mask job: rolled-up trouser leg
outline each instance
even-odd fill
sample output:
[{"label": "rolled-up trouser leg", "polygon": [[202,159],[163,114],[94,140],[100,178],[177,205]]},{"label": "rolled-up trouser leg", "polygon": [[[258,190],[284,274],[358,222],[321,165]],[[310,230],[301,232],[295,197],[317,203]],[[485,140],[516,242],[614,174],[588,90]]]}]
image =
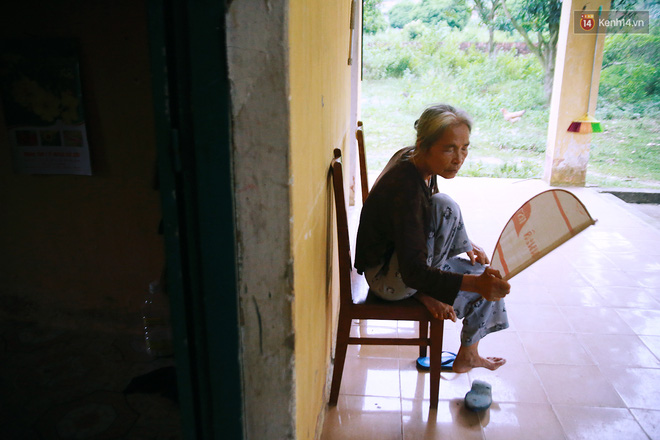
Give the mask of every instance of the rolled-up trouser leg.
[{"label": "rolled-up trouser leg", "polygon": [[[494,332],[505,329],[509,327],[507,314],[504,300],[496,301],[487,301],[478,294],[473,292],[460,291],[453,305],[455,311],[458,318],[463,320],[463,326],[461,334],[461,345],[470,346],[488,334]],[[458,273],[479,275],[485,270],[485,266],[478,263],[472,264],[467,260],[457,257],[448,259],[440,269]]]}]

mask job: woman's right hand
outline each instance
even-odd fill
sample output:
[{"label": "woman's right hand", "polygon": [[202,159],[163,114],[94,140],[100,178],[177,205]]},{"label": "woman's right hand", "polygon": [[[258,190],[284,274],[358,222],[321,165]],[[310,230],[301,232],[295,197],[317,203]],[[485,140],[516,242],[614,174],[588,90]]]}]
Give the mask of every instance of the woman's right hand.
[{"label": "woman's right hand", "polygon": [[461,290],[471,291],[479,294],[485,299],[489,301],[498,301],[506,296],[510,291],[510,285],[507,281],[503,280],[499,271],[490,267],[486,267],[484,272],[480,275],[464,275]]}]

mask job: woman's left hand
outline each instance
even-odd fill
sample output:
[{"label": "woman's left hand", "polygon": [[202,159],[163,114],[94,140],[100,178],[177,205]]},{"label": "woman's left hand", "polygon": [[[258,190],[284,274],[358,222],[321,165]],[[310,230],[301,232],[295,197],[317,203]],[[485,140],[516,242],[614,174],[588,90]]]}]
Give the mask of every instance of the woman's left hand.
[{"label": "woman's left hand", "polygon": [[472,243],[473,250],[466,253],[470,259],[471,264],[474,265],[476,262],[484,265],[489,264],[489,260],[484,250],[480,247],[474,243]]}]

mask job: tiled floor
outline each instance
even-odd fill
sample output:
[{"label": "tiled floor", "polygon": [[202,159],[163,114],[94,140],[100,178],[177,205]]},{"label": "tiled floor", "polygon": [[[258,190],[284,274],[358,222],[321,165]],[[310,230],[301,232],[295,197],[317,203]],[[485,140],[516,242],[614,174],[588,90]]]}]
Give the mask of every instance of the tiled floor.
[{"label": "tiled floor", "polygon": [[[349,351],[338,405],[327,412],[321,440],[365,439],[660,439],[660,228],[610,195],[583,188],[567,188],[582,200],[597,223],[511,280],[512,290],[506,300],[511,328],[485,338],[480,345],[481,354],[507,357],[507,364],[495,372],[477,369],[465,374],[443,373],[440,388],[440,401],[438,410],[429,410],[427,374],[415,370],[416,348],[356,346]],[[502,228],[512,213],[528,198],[548,188],[543,182],[536,180],[457,179],[441,182],[441,191],[449,193],[460,203],[471,239],[488,250],[492,250]],[[493,389],[493,405],[486,413],[476,414],[464,409],[463,398],[475,378],[489,382]],[[414,331],[409,323],[368,321],[354,324],[354,331],[387,334],[402,334]],[[444,350],[458,350],[460,325],[446,320]]]}]

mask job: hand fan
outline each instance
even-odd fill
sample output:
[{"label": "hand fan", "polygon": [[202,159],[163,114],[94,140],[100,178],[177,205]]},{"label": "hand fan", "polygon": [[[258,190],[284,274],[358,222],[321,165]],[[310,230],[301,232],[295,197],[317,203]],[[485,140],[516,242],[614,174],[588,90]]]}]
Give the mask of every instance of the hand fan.
[{"label": "hand fan", "polygon": [[575,195],[568,191],[559,189],[553,189],[538,194],[523,204],[514,214],[505,226],[495,247],[490,267],[499,270],[505,280],[510,279],[550,252],[588,227],[595,224],[595,220],[590,215],[584,205]]}]

